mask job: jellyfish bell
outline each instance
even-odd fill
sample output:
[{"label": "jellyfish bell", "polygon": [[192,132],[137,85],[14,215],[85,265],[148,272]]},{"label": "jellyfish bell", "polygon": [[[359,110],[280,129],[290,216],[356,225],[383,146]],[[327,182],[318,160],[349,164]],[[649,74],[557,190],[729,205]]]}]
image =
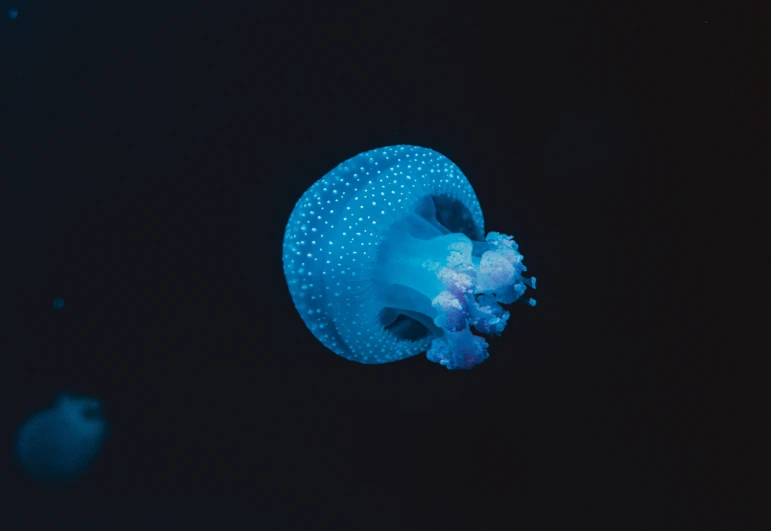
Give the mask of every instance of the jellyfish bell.
[{"label": "jellyfish bell", "polygon": [[399,144],[368,151],[343,162],[311,186],[298,201],[287,224],[283,247],[284,272],[292,299],[308,329],[331,351],[354,362],[376,364],[396,361],[427,351],[427,358],[451,369],[472,367],[487,358],[487,341],[470,330],[490,335],[500,335],[511,315],[500,306],[518,300],[528,288],[535,289],[535,279],[522,276],[526,269],[513,237],[492,231],[485,237],[482,211],[474,191],[464,174],[450,159],[431,149]]},{"label": "jellyfish bell", "polygon": [[25,476],[34,481],[46,485],[66,485],[80,477],[90,466],[100,451],[108,430],[107,424],[104,418],[102,404],[96,399],[61,395],[56,400],[53,407],[33,414],[19,429],[16,436],[15,447],[17,461]]}]

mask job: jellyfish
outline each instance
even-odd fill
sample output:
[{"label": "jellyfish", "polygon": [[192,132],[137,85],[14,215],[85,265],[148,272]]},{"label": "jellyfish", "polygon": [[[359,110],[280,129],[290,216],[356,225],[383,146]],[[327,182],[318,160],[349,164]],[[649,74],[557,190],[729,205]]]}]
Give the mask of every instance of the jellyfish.
[{"label": "jellyfish", "polygon": [[429,360],[450,369],[469,369],[488,358],[488,343],[481,335],[500,336],[511,316],[502,306],[519,300],[529,288],[535,289],[536,278],[522,276],[526,269],[513,237],[499,232],[484,233],[483,214],[475,193],[466,177],[450,159],[429,148],[407,145],[395,145],[364,152],[338,165],[309,188],[295,205],[286,227],[283,244],[283,267],[291,297],[306,326],[325,347],[348,360],[365,364],[381,364],[401,360],[425,352]]},{"label": "jellyfish", "polygon": [[53,408],[43,410],[33,415],[19,428],[15,443],[16,457],[20,467],[27,477],[39,483],[51,485],[69,483],[82,475],[99,453],[107,431],[107,426],[102,414],[102,408],[99,401],[89,398],[79,398],[68,395],[62,395],[56,401]]}]

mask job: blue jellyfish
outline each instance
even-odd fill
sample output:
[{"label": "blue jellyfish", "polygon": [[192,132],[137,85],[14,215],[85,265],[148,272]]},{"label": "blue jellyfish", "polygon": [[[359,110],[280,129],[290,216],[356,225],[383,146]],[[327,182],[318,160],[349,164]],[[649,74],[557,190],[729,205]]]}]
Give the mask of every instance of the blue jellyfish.
[{"label": "blue jellyfish", "polygon": [[30,479],[45,484],[61,484],[68,483],[80,476],[88,467],[100,450],[107,431],[106,423],[103,418],[101,404],[96,400],[88,398],[78,398],[63,394],[57,399],[53,408],[40,411],[29,418],[18,430],[15,447],[17,460],[22,470]]},{"label": "blue jellyfish", "polygon": [[344,358],[364,364],[388,363],[426,352],[428,359],[451,369],[468,369],[488,358],[487,341],[471,332],[499,336],[511,315],[500,306],[517,301],[529,287],[535,289],[535,279],[522,276],[526,269],[514,238],[494,231],[484,236],[483,213],[469,181],[454,163],[436,151],[419,146],[397,145],[364,152],[342,163],[311,186],[297,202],[286,227],[283,246],[283,269],[293,301],[307,327],[326,347]]},{"label": "blue jellyfish", "polygon": [[9,10],[8,8],[8,16],[13,20],[17,19],[19,14],[19,12],[18,10],[14,8],[10,8]]}]

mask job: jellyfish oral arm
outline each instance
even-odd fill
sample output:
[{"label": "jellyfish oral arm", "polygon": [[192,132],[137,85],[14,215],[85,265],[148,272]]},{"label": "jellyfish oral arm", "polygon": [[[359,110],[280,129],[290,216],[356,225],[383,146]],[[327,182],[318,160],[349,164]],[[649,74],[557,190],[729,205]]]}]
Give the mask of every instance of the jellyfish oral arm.
[{"label": "jellyfish oral arm", "polygon": [[432,323],[431,329],[441,331],[433,340],[427,354],[428,359],[451,369],[469,369],[488,358],[487,343],[483,338],[470,333],[471,326],[480,334],[501,335],[511,315],[500,305],[514,303],[523,295],[528,287],[535,288],[535,278],[525,278],[522,274],[526,270],[516,244],[511,236],[491,231],[483,242],[473,241],[462,233],[452,233],[435,220],[413,214],[393,226],[387,235],[377,270],[381,290],[380,297],[387,305],[423,322]]}]

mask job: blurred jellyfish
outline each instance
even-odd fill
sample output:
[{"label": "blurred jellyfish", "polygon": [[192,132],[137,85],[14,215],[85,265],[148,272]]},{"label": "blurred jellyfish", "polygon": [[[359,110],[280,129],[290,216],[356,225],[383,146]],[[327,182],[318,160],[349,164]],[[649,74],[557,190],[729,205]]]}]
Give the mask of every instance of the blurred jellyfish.
[{"label": "blurred jellyfish", "polygon": [[18,10],[14,8],[10,8],[9,10],[8,8],[8,16],[13,20],[17,19],[19,14],[19,12]]},{"label": "blurred jellyfish", "polygon": [[62,297],[58,297],[54,299],[53,303],[53,307],[58,310],[62,309],[64,307],[65,301]]},{"label": "blurred jellyfish", "polygon": [[107,432],[107,426],[102,414],[102,408],[99,401],[88,398],[78,398],[63,394],[57,400],[53,408],[41,411],[31,416],[18,430],[15,448],[17,460],[23,472],[32,480],[45,484],[64,484],[76,479],[85,472],[99,452]]}]

